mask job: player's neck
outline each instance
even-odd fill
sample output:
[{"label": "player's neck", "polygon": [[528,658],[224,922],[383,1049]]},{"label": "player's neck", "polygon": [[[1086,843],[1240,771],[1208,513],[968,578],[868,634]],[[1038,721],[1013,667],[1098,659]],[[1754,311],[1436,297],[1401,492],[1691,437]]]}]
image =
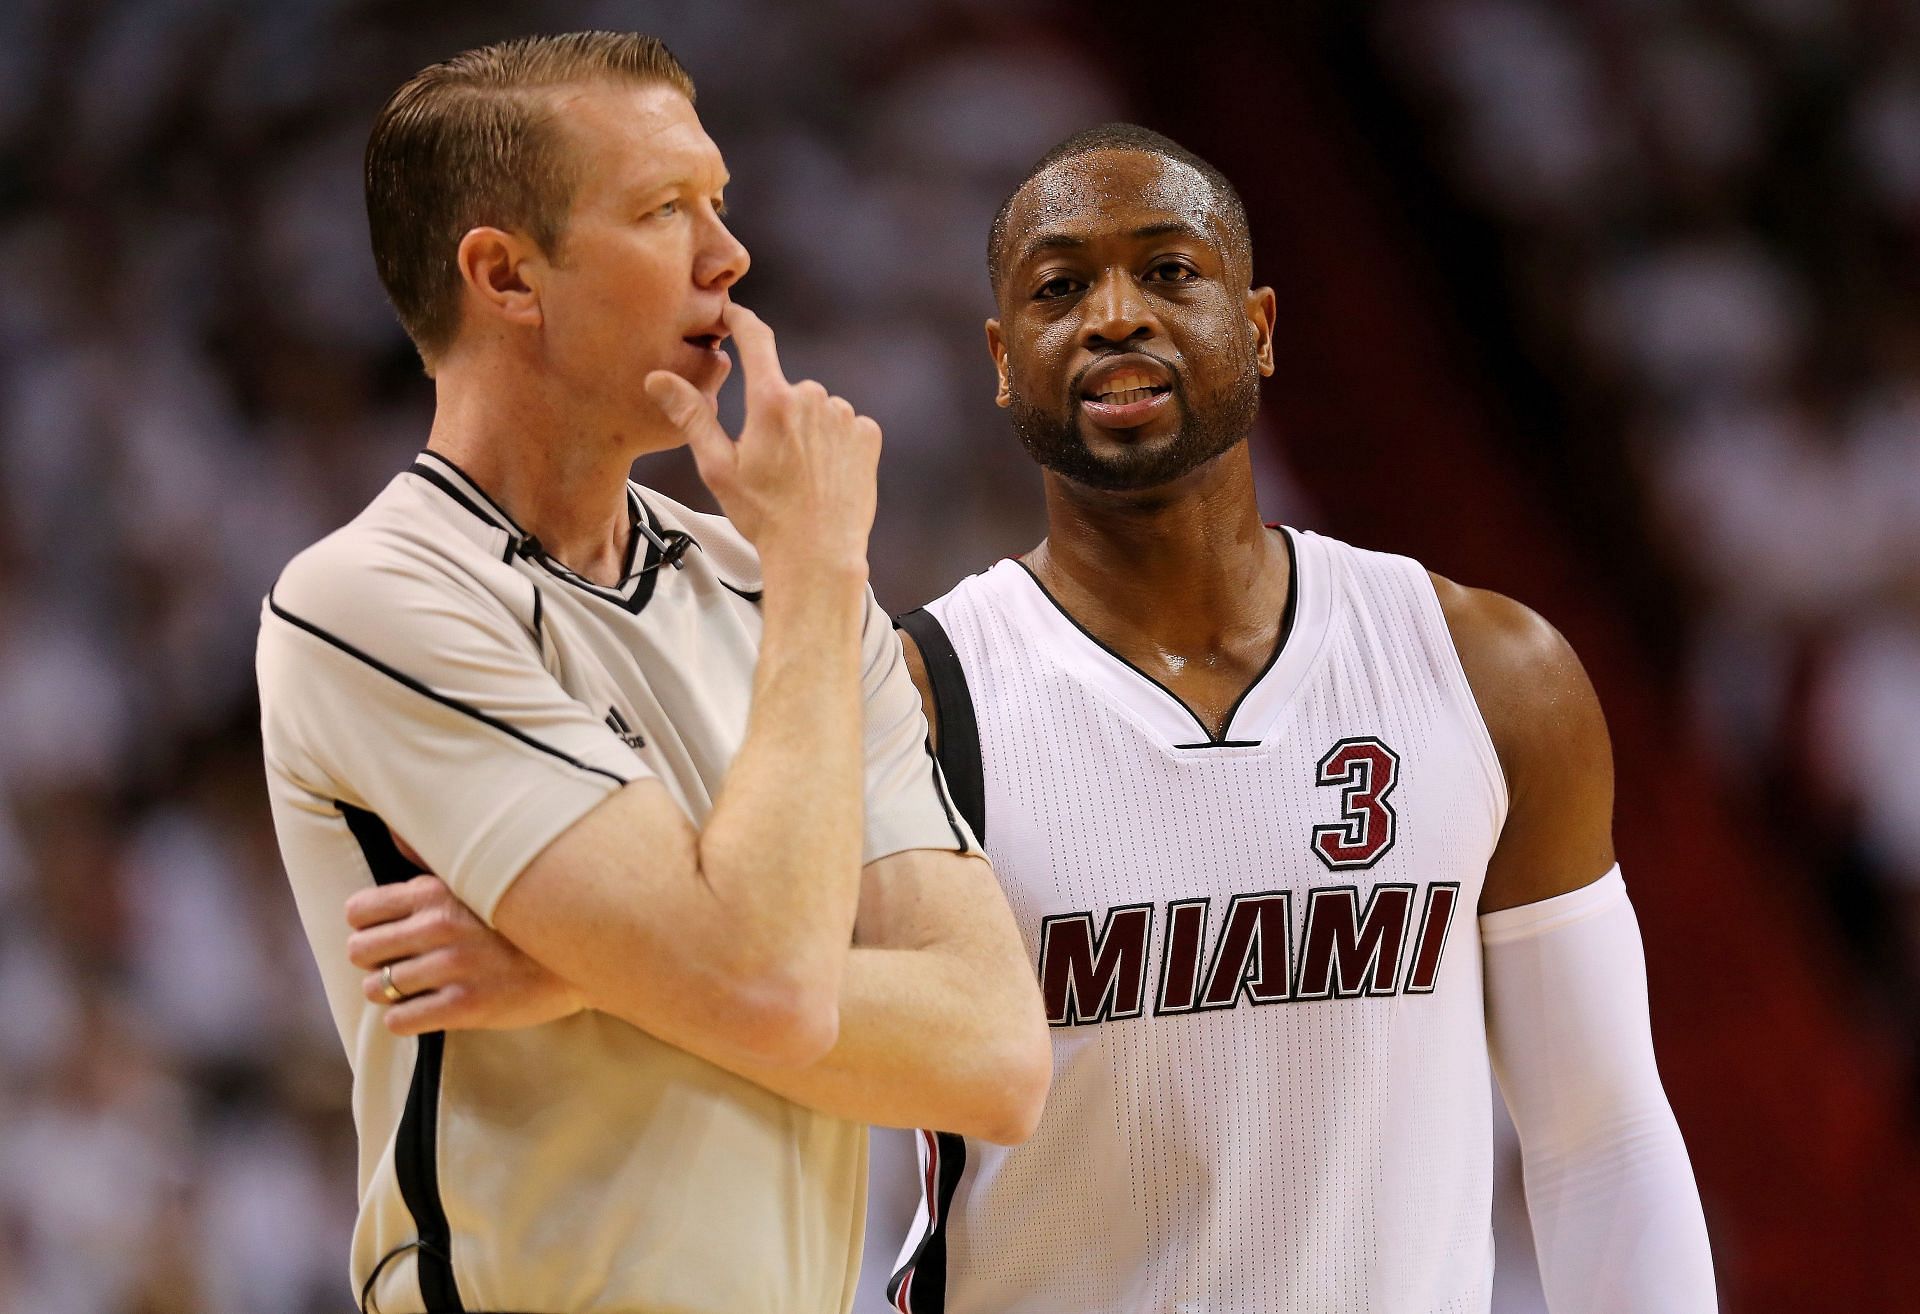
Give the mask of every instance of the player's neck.
[{"label": "player's neck", "polygon": [[626,494],[627,480],[634,456],[616,436],[582,431],[577,423],[532,390],[491,387],[470,377],[448,378],[444,372],[437,380],[436,415],[427,447],[454,462],[538,542],[545,553],[588,580],[608,586],[619,583],[632,531]]},{"label": "player's neck", "polygon": [[1201,655],[1216,651],[1280,616],[1288,582],[1285,551],[1265,528],[1258,512],[1250,460],[1244,446],[1234,449],[1174,486],[1147,493],[1114,494],[1087,489],[1049,474],[1046,485],[1049,536],[1025,561],[1058,601],[1094,632],[1114,631],[1132,634],[1163,652]]}]

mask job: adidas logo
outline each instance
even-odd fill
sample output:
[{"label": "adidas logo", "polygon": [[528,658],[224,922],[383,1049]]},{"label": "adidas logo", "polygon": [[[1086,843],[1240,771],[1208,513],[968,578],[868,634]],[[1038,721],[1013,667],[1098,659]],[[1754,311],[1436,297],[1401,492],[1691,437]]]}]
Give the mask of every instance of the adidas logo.
[{"label": "adidas logo", "polygon": [[631,729],[617,709],[610,708],[605,720],[608,725],[622,742],[636,751],[645,747],[645,738]]}]

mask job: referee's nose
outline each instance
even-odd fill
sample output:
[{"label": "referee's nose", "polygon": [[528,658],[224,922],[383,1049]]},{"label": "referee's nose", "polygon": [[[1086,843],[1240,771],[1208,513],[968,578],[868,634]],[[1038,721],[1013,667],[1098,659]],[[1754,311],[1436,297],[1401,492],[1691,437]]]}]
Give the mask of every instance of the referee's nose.
[{"label": "referee's nose", "polygon": [[727,226],[718,213],[709,209],[701,227],[700,248],[695,258],[694,275],[696,284],[704,290],[725,291],[738,281],[748,270],[751,260],[749,252]]}]

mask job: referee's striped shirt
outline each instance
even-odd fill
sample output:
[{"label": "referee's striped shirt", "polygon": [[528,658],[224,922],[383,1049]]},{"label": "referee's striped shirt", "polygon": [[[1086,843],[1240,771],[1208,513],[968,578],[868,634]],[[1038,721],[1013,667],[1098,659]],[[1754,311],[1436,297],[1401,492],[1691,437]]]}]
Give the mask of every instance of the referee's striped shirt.
[{"label": "referee's striped shirt", "polygon": [[[589,1012],[539,1028],[394,1038],[360,994],[361,973],[347,961],[342,904],[354,890],[414,873],[387,834],[400,833],[482,918],[548,842],[628,781],[655,776],[701,825],[744,734],[761,627],[757,558],[726,520],[694,513],[651,491],[630,487],[631,509],[651,533],[636,533],[632,577],[618,589],[589,584],[540,554],[513,520],[451,462],[425,452],[352,522],[293,560],[263,607],[258,664],[267,775],[282,853],[354,1075],[360,1197],[351,1272],[385,1314],[458,1311],[664,1311],[745,1314],[846,1309],[858,1269],[864,1196],[866,1128],[806,1110],[606,1015]],[[865,860],[915,848],[972,848],[971,838],[950,810],[925,748],[925,722],[890,625],[870,597],[863,653],[866,714]],[[661,556],[689,535],[676,566]]]}]

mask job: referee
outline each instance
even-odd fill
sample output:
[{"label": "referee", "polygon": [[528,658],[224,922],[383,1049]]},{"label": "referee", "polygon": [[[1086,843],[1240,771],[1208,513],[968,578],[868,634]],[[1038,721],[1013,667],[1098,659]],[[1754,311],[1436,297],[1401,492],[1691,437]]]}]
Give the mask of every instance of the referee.
[{"label": "referee", "polygon": [[[370,229],[381,278],[437,389],[428,449],[356,518],[289,564],[264,605],[258,659],[267,778],[284,860],[354,1074],[360,1204],[351,1265],[362,1308],[396,1314],[472,1311],[764,1314],[846,1310],[859,1268],[867,1121],[929,1126],[1014,1142],[1037,1121],[1052,1061],[1032,976],[1005,902],[925,752],[926,725],[891,628],[865,585],[880,430],[816,384],[784,381],[770,330],[728,298],[749,257],[722,222],[726,168],[694,112],[692,82],[660,43],[638,34],[582,33],[488,46],[426,69],[397,91],[377,118],[365,161]],[[456,949],[437,950],[449,920],[477,915],[546,970],[510,1030],[462,1031]],[[635,457],[687,442],[727,517],[701,516],[627,480]],[[736,442],[712,418],[734,338],[746,376],[747,420]],[[453,896],[419,901],[413,876],[430,867]]]}]

